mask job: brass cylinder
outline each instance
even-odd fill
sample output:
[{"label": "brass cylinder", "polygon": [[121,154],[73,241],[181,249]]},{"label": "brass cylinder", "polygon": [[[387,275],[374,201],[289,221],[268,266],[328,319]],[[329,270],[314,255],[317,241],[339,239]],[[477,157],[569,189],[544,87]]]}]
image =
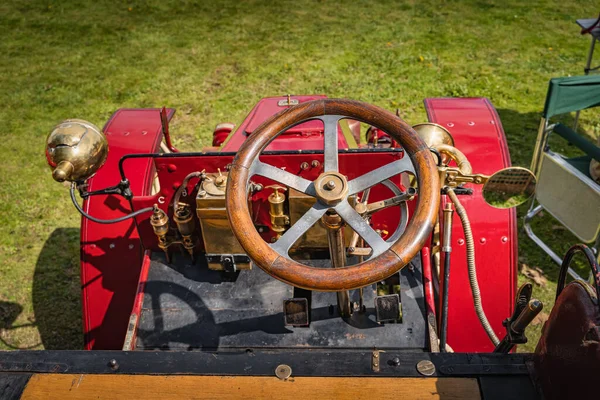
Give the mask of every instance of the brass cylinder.
[{"label": "brass cylinder", "polygon": [[166,237],[168,233],[169,229],[169,219],[165,212],[159,208],[155,204],[152,217],[150,218],[150,222],[153,229],[159,240],[159,248],[166,249],[167,245],[167,241]]},{"label": "brass cylinder", "polygon": [[453,211],[451,203],[447,203],[443,211],[444,226],[443,235],[442,251],[447,253],[451,252],[451,237],[453,217]]},{"label": "brass cylinder", "polygon": [[289,225],[289,217],[285,215],[285,195],[279,192],[281,190],[285,190],[285,188],[277,186],[273,186],[274,191],[268,198],[270,209],[269,211],[272,228],[273,231],[279,234],[285,231],[285,225]]},{"label": "brass cylinder", "polygon": [[186,236],[190,236],[194,233],[195,229],[195,225],[191,211],[189,205],[186,204],[182,205],[180,203],[175,211],[174,216],[174,220],[181,235],[185,237]]},{"label": "brass cylinder", "polygon": [[179,203],[174,213],[174,220],[177,226],[178,230],[181,235],[184,248],[186,249],[191,256],[193,256],[194,241],[192,236],[194,232],[195,228],[195,223],[189,205],[184,203]]}]

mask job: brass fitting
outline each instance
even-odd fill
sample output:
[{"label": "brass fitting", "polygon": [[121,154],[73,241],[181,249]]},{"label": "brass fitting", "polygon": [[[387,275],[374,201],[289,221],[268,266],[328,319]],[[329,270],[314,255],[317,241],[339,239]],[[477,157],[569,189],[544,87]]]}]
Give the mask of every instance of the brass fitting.
[{"label": "brass fitting", "polygon": [[153,213],[150,219],[150,222],[155,233],[158,238],[158,245],[165,253],[168,261],[169,259],[168,248],[170,244],[167,239],[167,235],[169,231],[169,219],[166,213],[155,204],[154,207]]},{"label": "brass fitting", "polygon": [[195,223],[189,205],[185,203],[178,203],[174,212],[174,220],[177,226],[178,230],[181,235],[184,247],[193,258],[194,241],[193,236],[195,229]]},{"label": "brass fitting", "polygon": [[435,149],[442,154],[445,154],[457,163],[458,168],[463,175],[468,175],[472,174],[472,167],[466,156],[459,150],[455,147],[451,145],[445,144],[439,144],[434,146]]},{"label": "brass fitting", "polygon": [[445,207],[443,210],[444,227],[443,236],[442,251],[447,253],[451,252],[451,237],[452,229],[453,215],[454,211],[452,207],[452,203],[446,203]]},{"label": "brass fitting", "polygon": [[290,224],[290,219],[285,213],[285,195],[279,192],[287,190],[286,188],[278,185],[274,185],[270,186],[267,186],[267,188],[272,188],[274,191],[268,198],[270,209],[269,213],[273,231],[280,235],[286,230],[286,226]]}]

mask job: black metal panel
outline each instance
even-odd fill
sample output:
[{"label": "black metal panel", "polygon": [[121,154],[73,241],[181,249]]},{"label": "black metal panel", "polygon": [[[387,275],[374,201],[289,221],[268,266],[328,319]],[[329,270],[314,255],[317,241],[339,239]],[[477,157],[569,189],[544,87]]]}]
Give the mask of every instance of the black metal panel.
[{"label": "black metal panel", "polygon": [[503,375],[499,376],[485,376],[478,379],[483,400],[512,400],[535,399],[539,399],[541,398],[536,391],[530,377],[526,375],[520,376],[510,376]]},{"label": "black metal panel", "polygon": [[30,373],[0,373],[0,399],[7,400],[20,399],[24,389],[32,374]]},{"label": "black metal panel", "polygon": [[[205,264],[190,265],[188,258],[176,255],[171,265],[166,264],[163,254],[155,253],[152,258],[137,335],[136,349],[207,350],[234,348],[305,348],[404,349],[425,350],[427,337],[420,257],[415,258],[410,266],[401,270],[400,277],[403,323],[381,325],[376,322],[374,306],[375,286],[364,289],[366,312],[353,314],[351,318],[344,320],[338,316],[336,293],[312,292],[312,309],[309,327],[297,327],[285,326],[283,311],[283,300],[294,297],[294,288],[272,278],[256,267],[249,271],[241,271],[233,278],[218,271],[208,270]],[[358,291],[351,291],[351,301],[358,301]]]},{"label": "black metal panel", "polygon": [[0,352],[0,372],[23,372],[113,374],[168,374],[273,376],[278,365],[285,364],[291,367],[293,376],[357,376],[419,377],[416,366],[419,361],[428,360],[434,364],[435,370],[433,376],[446,377],[474,377],[499,375],[512,376],[518,375],[529,376],[525,363],[533,356],[529,354],[475,354],[453,353],[426,353],[395,351],[380,352],[380,372],[374,372],[372,368],[372,352],[353,350],[249,350],[242,350],[218,352],[135,351],[131,352],[113,351],[30,351]]}]

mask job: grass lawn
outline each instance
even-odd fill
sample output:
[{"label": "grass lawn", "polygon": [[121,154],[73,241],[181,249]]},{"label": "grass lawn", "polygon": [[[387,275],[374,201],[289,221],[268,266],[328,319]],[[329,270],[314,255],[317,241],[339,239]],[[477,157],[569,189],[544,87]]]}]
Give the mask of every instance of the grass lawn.
[{"label": "grass lawn", "polygon": [[[212,128],[221,121],[239,124],[261,96],[323,93],[333,97],[354,98],[400,112],[410,124],[426,120],[422,99],[429,96],[488,96],[501,114],[514,164],[528,167],[549,78],[581,74],[590,38],[580,36],[574,19],[595,16],[598,10],[588,1],[366,1],[234,1],[148,0],[75,2],[67,0],[26,1],[4,0],[0,5],[0,146],[2,157],[0,171],[0,329],[1,348],[82,348],[79,294],[79,217],[69,201],[67,188],[52,181],[43,153],[45,137],[56,123],[67,118],[85,118],[100,126],[120,107],[155,107],[166,105],[178,109],[172,125],[175,145],[184,150],[195,150],[210,144]],[[545,288],[534,288],[550,310],[558,268],[523,235],[519,236],[522,262],[545,270],[549,282]],[[574,239],[547,216],[536,223],[545,238],[563,252]],[[599,135],[600,121],[596,112],[582,115],[582,126],[593,136]],[[556,143],[556,150],[574,151],[563,143]]]}]

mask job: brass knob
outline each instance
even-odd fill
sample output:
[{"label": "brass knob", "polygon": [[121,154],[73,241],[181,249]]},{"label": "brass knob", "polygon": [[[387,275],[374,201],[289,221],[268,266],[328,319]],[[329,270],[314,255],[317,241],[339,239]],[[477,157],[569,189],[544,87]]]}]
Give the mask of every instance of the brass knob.
[{"label": "brass knob", "polygon": [[52,173],[53,179],[59,182],[69,181],[74,170],[74,166],[71,162],[63,160],[64,161],[59,162],[56,167]]}]

